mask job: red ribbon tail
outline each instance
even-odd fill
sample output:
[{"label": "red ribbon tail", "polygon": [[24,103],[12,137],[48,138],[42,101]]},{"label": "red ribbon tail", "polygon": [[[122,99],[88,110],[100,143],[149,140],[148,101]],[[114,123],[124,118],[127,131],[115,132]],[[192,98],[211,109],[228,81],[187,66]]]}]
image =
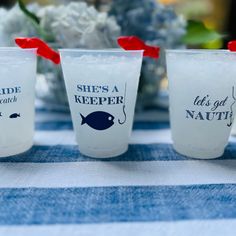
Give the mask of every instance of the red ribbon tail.
[{"label": "red ribbon tail", "polygon": [[229,50],[232,51],[236,51],[236,40],[235,40],[228,42],[228,46],[227,44]]},{"label": "red ribbon tail", "polygon": [[60,64],[60,57],[59,53],[51,48],[42,40],[38,38],[16,38],[15,41],[16,44],[20,47],[24,49],[27,48],[36,48],[37,50],[37,55],[52,61],[52,62],[56,64]]},{"label": "red ribbon tail", "polygon": [[28,48],[28,43],[27,45],[28,40],[25,38],[17,38],[16,37],[15,42],[19,47],[24,48]]},{"label": "red ribbon tail", "polygon": [[158,47],[150,46],[146,45],[144,53],[144,56],[148,56],[154,58],[154,59],[158,59],[160,55],[160,48]]},{"label": "red ribbon tail", "polygon": [[56,64],[60,64],[61,58],[60,60],[60,55],[58,53],[54,53],[51,57],[51,60]]},{"label": "red ribbon tail", "polygon": [[146,45],[144,41],[139,38],[135,36],[122,36],[117,39],[118,44],[124,49],[127,50],[144,50],[144,56],[150,57],[156,59],[158,59],[160,55],[159,56],[160,49],[159,47]]}]

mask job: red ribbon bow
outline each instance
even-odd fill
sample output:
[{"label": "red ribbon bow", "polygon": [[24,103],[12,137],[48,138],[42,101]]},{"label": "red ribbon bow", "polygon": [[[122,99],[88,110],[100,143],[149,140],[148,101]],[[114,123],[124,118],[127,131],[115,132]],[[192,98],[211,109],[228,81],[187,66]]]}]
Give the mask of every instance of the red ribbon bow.
[{"label": "red ribbon bow", "polygon": [[160,47],[152,46],[145,44],[146,43],[139,38],[135,36],[122,36],[117,39],[118,44],[124,49],[127,50],[144,50],[144,54],[142,55],[153,58],[158,59],[160,55]]},{"label": "red ribbon bow", "polygon": [[44,41],[38,38],[21,38],[21,37],[15,39],[15,43],[20,47],[24,49],[29,48],[36,48],[37,50],[37,55],[41,56],[52,61],[52,62],[56,64],[60,64],[60,57],[59,53],[54,50],[47,45]]},{"label": "red ribbon bow", "polygon": [[232,51],[236,51],[236,40],[228,42],[228,46],[227,44],[229,50]]}]

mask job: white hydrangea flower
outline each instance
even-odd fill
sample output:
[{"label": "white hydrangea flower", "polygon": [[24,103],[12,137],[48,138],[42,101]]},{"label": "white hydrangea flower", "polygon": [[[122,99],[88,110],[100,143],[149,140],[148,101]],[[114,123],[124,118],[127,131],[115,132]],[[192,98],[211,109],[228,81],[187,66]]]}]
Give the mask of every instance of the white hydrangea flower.
[{"label": "white hydrangea flower", "polygon": [[120,35],[120,29],[116,22],[112,17],[108,17],[107,13],[100,13],[92,6],[88,7],[86,3],[81,2],[77,3],[73,2],[67,5],[53,6],[46,7],[41,9],[39,13],[41,19],[41,26],[48,32],[52,32],[54,37],[61,47],[78,48],[78,47],[93,48],[97,48],[112,47],[115,45],[115,41],[116,37]]},{"label": "white hydrangea flower", "polygon": [[7,11],[5,9],[1,8],[0,11],[0,46],[5,46],[6,44],[5,45],[6,40],[5,35],[3,32],[3,18],[4,20],[7,14]]},{"label": "white hydrangea flower", "polygon": [[[14,38],[17,37],[29,36],[33,36],[37,35],[36,31],[34,27],[30,21],[22,12],[19,8],[17,4],[10,10],[5,10],[1,9],[0,14],[0,23],[1,27],[0,30],[1,34],[0,38],[2,39],[2,46],[10,46],[14,45]],[[39,8],[38,4],[31,4],[30,6],[30,10],[35,11]]]},{"label": "white hydrangea flower", "polygon": [[[27,7],[36,14],[40,19],[40,25],[43,30],[54,38],[55,44],[61,47],[65,47],[76,48],[80,47],[87,48],[107,48],[116,46],[116,39],[120,34],[120,28],[117,24],[114,18],[110,17],[105,13],[98,12],[93,6],[89,6],[83,2],[72,2],[66,5],[52,6],[46,6],[42,7],[37,4],[31,4]],[[22,12],[17,5],[8,11],[1,9],[0,14],[0,42],[2,46],[14,45],[14,38],[19,36],[23,37],[40,36],[31,22]]]}]

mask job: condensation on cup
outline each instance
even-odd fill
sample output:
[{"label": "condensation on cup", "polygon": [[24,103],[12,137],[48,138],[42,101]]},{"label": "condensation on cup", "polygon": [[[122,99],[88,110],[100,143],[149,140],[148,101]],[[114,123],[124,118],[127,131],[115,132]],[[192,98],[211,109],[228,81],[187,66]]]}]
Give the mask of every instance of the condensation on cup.
[{"label": "condensation on cup", "polygon": [[62,62],[62,66],[69,102],[76,137],[80,152],[85,155],[92,157],[103,158],[118,156],[127,151],[129,139],[132,128],[137,91],[141,68],[143,54],[142,50],[135,51],[113,50],[71,50],[64,49],[60,50]]},{"label": "condensation on cup", "polygon": [[0,157],[4,157],[18,154],[30,149],[33,144],[34,128],[34,113],[35,92],[36,70],[36,55],[34,49],[26,49],[24,50],[16,48],[0,48],[0,125]]}]

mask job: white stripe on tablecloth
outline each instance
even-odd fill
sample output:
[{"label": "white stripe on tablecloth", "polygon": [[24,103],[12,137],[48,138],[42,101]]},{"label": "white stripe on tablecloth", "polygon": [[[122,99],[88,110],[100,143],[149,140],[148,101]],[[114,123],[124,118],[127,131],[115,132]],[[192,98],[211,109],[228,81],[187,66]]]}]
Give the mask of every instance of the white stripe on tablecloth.
[{"label": "white stripe on tablecloth", "polygon": [[58,187],[84,187],[107,186],[137,186],[160,185],[182,185],[201,184],[236,183],[236,160],[224,160],[200,161],[196,160],[192,161],[155,161],[144,162],[146,161],[132,162],[78,162],[56,163],[0,163],[0,170],[1,175],[0,182],[0,187],[18,188],[25,187],[47,187],[51,188]]},{"label": "white stripe on tablecloth", "polygon": [[[74,145],[76,144],[74,131],[72,130],[63,130],[61,131],[37,131],[35,135],[35,144],[38,145]],[[159,130],[134,130],[131,135],[130,142],[130,144],[142,144],[161,143],[165,143],[169,144],[172,143],[171,134],[170,129],[163,129]],[[236,137],[231,136],[233,137],[230,137],[229,141],[234,142],[236,142]]]},{"label": "white stripe on tablecloth", "polygon": [[101,224],[61,225],[21,226],[4,226],[0,227],[0,235],[9,236],[36,236],[40,235],[49,236],[63,236],[67,235],[74,236],[90,236],[94,235],[99,236],[109,235],[116,236],[128,236],[132,235],[139,236],[153,235],[172,236],[181,236],[185,235],[198,236],[208,236],[212,235],[217,236],[234,236],[235,232],[236,220],[232,219],[233,220],[203,220],[186,221],[164,222],[152,222],[142,223],[138,222]]},{"label": "white stripe on tablecloth", "polygon": [[[38,145],[57,145],[61,144],[66,145],[74,145],[76,144],[75,137],[73,130],[66,130],[62,131],[37,131],[35,135],[35,144]],[[130,142],[132,144],[140,144],[161,143],[172,143],[171,138],[170,130],[168,129],[165,129],[161,130],[149,130],[143,131],[137,130],[133,131],[131,135]]]}]

